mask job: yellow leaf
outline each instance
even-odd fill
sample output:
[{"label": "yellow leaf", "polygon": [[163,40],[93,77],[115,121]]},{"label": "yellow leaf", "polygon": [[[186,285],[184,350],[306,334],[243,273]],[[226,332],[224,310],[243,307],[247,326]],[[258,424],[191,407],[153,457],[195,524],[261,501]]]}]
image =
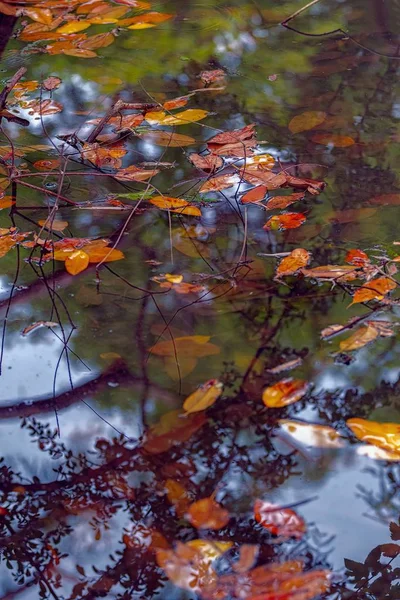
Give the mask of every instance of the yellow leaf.
[{"label": "yellow leaf", "polygon": [[104,247],[96,245],[88,245],[81,248],[88,256],[90,263],[111,262],[123,259],[125,256],[120,250],[108,247]]},{"label": "yellow leaf", "polygon": [[47,229],[54,231],[63,231],[68,225],[68,221],[54,220],[47,220],[43,219],[38,221],[38,225]]},{"label": "yellow leaf", "polygon": [[311,139],[314,143],[325,145],[331,145],[336,147],[343,148],[351,146],[355,144],[355,140],[348,136],[335,134],[323,133],[319,133],[314,135]]},{"label": "yellow leaf", "polygon": [[143,139],[150,142],[160,146],[167,147],[182,147],[189,146],[195,144],[195,139],[192,137],[167,131],[148,131],[143,135]]},{"label": "yellow leaf", "polygon": [[293,133],[297,133],[308,130],[312,129],[321,124],[325,121],[326,117],[326,113],[321,111],[307,111],[303,113],[298,115],[291,119],[288,126],[289,130]]},{"label": "yellow leaf", "polygon": [[358,439],[378,447],[389,452],[393,452],[400,453],[400,423],[383,423],[357,418],[351,418],[346,423],[347,425]]},{"label": "yellow leaf", "polygon": [[197,390],[187,397],[183,405],[183,409],[188,413],[192,413],[202,411],[213,405],[220,396],[223,388],[223,384],[217,380],[210,380],[200,386]]},{"label": "yellow leaf", "polygon": [[382,300],[386,294],[397,287],[396,283],[391,279],[387,277],[381,277],[376,279],[369,282],[357,289],[353,296],[353,300],[350,306],[357,303],[366,302],[374,299],[377,300]]},{"label": "yellow leaf", "polygon": [[70,254],[65,260],[65,266],[68,273],[72,275],[76,275],[85,270],[89,263],[89,256],[82,250],[76,250]]},{"label": "yellow leaf", "polygon": [[164,210],[168,210],[172,212],[194,216],[201,216],[201,212],[199,208],[190,205],[187,201],[182,199],[162,196],[155,196],[150,199],[150,203],[151,203],[159,208]]},{"label": "yellow leaf", "polygon": [[373,326],[368,326],[360,327],[348,338],[340,342],[340,350],[345,352],[359,349],[372,341],[377,338],[379,334],[377,329]]},{"label": "yellow leaf", "polygon": [[73,20],[75,21],[70,21],[65,24],[57,29],[57,33],[66,34],[76,33],[85,30],[91,26],[91,23],[86,21],[78,20]]},{"label": "yellow leaf", "polygon": [[173,284],[180,284],[183,280],[183,275],[177,274],[172,274],[166,273],[165,276],[164,275],[166,281]]},{"label": "yellow leaf", "polygon": [[272,386],[266,388],[263,392],[262,399],[265,405],[270,408],[280,408],[292,404],[302,398],[308,390],[308,385],[306,381],[289,378],[288,379],[284,379]]},{"label": "yellow leaf", "polygon": [[208,115],[207,111],[200,109],[188,109],[172,115],[168,114],[163,118],[162,123],[164,125],[182,125],[190,123],[197,122],[203,119]]},{"label": "yellow leaf", "polygon": [[283,259],[278,266],[276,273],[277,277],[284,275],[290,275],[296,273],[300,268],[305,267],[308,263],[310,259],[310,253],[306,250],[301,248],[297,248],[290,253],[291,254]]},{"label": "yellow leaf", "polygon": [[0,209],[8,208],[15,204],[15,202],[12,198],[12,196],[6,196],[0,199]]}]

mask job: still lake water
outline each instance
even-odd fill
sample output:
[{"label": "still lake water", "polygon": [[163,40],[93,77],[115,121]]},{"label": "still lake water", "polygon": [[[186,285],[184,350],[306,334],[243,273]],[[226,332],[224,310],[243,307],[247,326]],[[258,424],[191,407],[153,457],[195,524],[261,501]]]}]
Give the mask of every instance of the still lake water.
[{"label": "still lake water", "polygon": [[[263,256],[305,248],[313,255],[313,266],[343,264],[348,249],[362,249],[372,257],[393,251],[393,242],[400,241],[400,100],[398,84],[400,45],[400,3],[396,0],[321,0],[290,23],[304,33],[319,34],[339,28],[351,35],[309,36],[283,28],[279,23],[307,2],[211,2],[176,2],[153,5],[152,10],[173,14],[173,18],[155,27],[121,34],[91,60],[64,54],[50,55],[34,51],[37,43],[10,39],[1,56],[1,76],[5,83],[21,66],[27,66],[26,80],[40,80],[52,74],[63,79],[53,98],[64,106],[62,112],[32,121],[28,129],[9,122],[3,128],[18,147],[55,143],[47,152],[22,153],[25,163],[57,157],[61,137],[76,131],[81,140],[92,130],[84,121],[101,116],[119,97],[128,102],[161,102],[196,91],[188,107],[208,111],[207,119],[175,129],[195,139],[193,146],[166,148],[138,138],[130,139],[126,164],[169,162],[153,182],[165,195],[188,199],[202,208],[199,218],[151,210],[145,201],[124,228],[128,212],[100,204],[105,198],[145,188],[94,175],[64,175],[61,192],[79,206],[60,208],[56,218],[68,221],[65,237],[116,238],[123,229],[119,247],[126,257],[101,269],[99,283],[93,266],[72,278],[57,261],[45,284],[26,260],[30,251],[13,249],[1,259],[0,306],[2,319],[7,317],[0,391],[0,504],[7,513],[1,516],[0,599],[58,598],[183,599],[203,597],[188,586],[174,586],[154,558],[154,531],[170,546],[199,538],[232,541],[231,555],[243,544],[260,544],[258,564],[303,557],[307,570],[321,567],[333,570],[333,588],[322,598],[390,600],[400,597],[397,559],[367,557],[376,546],[391,542],[390,523],[400,518],[400,464],[370,457],[345,426],[351,417],[400,423],[398,336],[383,338],[343,357],[336,338],[321,340],[321,329],[366,313],[365,305],[352,306],[344,289],[294,276],[285,284],[273,280],[277,257]],[[307,221],[298,229],[268,232],[262,227],[269,216],[261,205],[240,205],[237,188],[201,196],[197,193],[199,174],[187,157],[213,135],[251,123],[255,123],[259,150],[300,173],[328,183],[324,191],[299,203]],[[167,494],[172,481],[180,485],[192,502],[214,494],[232,518],[221,531],[196,531]],[[295,508],[308,526],[303,540],[276,540],[252,520],[255,498]],[[199,385],[215,377],[225,385],[222,396],[184,436],[174,412]],[[51,195],[25,187],[19,191],[18,207],[39,207],[0,215],[0,226],[31,230],[53,202]],[[261,400],[263,388],[290,376],[309,382],[309,392],[292,406],[267,410]],[[295,134],[287,127],[292,118],[307,111],[326,112],[325,123]],[[183,294],[152,279],[166,273],[184,276],[182,280],[202,287]],[[205,91],[199,73],[217,69],[225,71],[224,83],[218,91]],[[166,445],[146,452],[146,435],[164,417],[159,433]],[[344,437],[341,444],[327,444],[313,425],[331,426]],[[352,146],[316,143],[318,133],[352,138]],[[294,358],[302,359],[294,371],[273,376],[268,370]],[[39,327],[26,336],[20,334],[30,323],[60,320],[64,327]],[[47,191],[57,190],[59,177],[44,175],[34,181]],[[366,562],[368,577],[346,573],[349,561]],[[167,357],[149,351],[160,339],[172,344]],[[312,426],[294,431],[278,422],[284,418]],[[178,366],[171,339],[190,337],[191,341],[178,347]],[[193,336],[207,336],[207,351],[199,352]],[[396,324],[400,312],[395,306],[384,316]],[[81,207],[89,202],[102,209],[87,210]]]}]

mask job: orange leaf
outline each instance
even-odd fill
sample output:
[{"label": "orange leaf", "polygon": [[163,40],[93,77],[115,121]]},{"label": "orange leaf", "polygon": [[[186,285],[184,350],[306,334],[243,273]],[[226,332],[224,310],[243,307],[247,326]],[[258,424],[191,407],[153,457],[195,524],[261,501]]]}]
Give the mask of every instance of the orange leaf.
[{"label": "orange leaf", "polygon": [[68,226],[68,222],[67,221],[55,220],[48,219],[50,220],[43,219],[38,221],[38,225],[42,227],[45,227],[50,230],[55,231],[62,231]]},{"label": "orange leaf", "polygon": [[350,264],[358,267],[362,267],[370,263],[369,257],[366,253],[361,250],[352,249],[347,252],[346,256],[345,261]]},{"label": "orange leaf", "polygon": [[203,156],[193,153],[188,156],[190,160],[194,166],[205,171],[214,171],[218,169],[223,166],[223,159],[217,155],[209,154]]},{"label": "orange leaf", "polygon": [[237,183],[237,177],[234,175],[223,175],[211,178],[202,185],[199,190],[200,193],[213,192],[211,191],[217,192],[231,187]]},{"label": "orange leaf", "polygon": [[364,346],[377,338],[379,334],[378,330],[372,325],[367,325],[369,326],[360,327],[348,338],[340,342],[340,350],[344,352],[349,351],[356,350]]},{"label": "orange leaf", "polygon": [[76,250],[70,254],[65,260],[65,266],[67,271],[72,275],[76,275],[85,270],[89,263],[89,256],[82,250]]},{"label": "orange leaf", "polygon": [[195,216],[201,216],[201,212],[199,208],[194,206],[190,205],[190,203],[182,199],[170,197],[160,196],[155,196],[150,199],[150,203],[154,205],[163,210],[168,210],[171,212],[188,215]]},{"label": "orange leaf", "polygon": [[143,446],[144,451],[150,454],[159,454],[167,451],[175,445],[189,440],[192,435],[206,423],[206,418],[204,413],[200,413],[190,414],[186,416],[181,410],[176,410],[164,414],[156,425],[152,426],[148,432],[146,440]]},{"label": "orange leaf", "polygon": [[306,533],[306,526],[304,520],[294,511],[290,509],[280,509],[277,505],[257,499],[254,506],[254,516],[256,521],[263,527],[269,530],[272,534],[286,537],[299,539]]},{"label": "orange leaf", "polygon": [[284,379],[270,387],[265,388],[263,392],[262,398],[265,405],[270,408],[280,408],[294,403],[301,399],[306,393],[308,389],[308,383],[302,380],[287,378],[289,379]]},{"label": "orange leaf", "polygon": [[325,133],[317,133],[310,139],[315,143],[325,145],[327,146],[330,145],[340,148],[348,147],[355,144],[355,140],[351,137],[342,135]]},{"label": "orange leaf", "polygon": [[280,196],[276,196],[268,200],[267,204],[265,206],[268,210],[277,209],[284,209],[288,206],[300,200],[304,199],[304,193],[295,193],[290,195]]},{"label": "orange leaf", "polygon": [[169,501],[175,508],[176,512],[179,517],[183,517],[189,508],[191,503],[189,494],[185,488],[178,482],[172,479],[167,479],[165,483],[165,487],[167,492],[167,497]]},{"label": "orange leaf", "polygon": [[244,203],[254,203],[262,201],[264,199],[267,192],[268,191],[266,186],[265,186],[260,185],[253,188],[244,194],[241,198],[241,202]]},{"label": "orange leaf", "polygon": [[188,519],[193,526],[199,529],[207,529],[218,530],[226,526],[230,519],[229,512],[221,507],[212,497],[199,500],[191,505],[188,510]]},{"label": "orange leaf", "polygon": [[222,392],[223,384],[217,380],[213,379],[208,381],[200,386],[197,390],[188,396],[184,402],[183,409],[188,413],[192,413],[202,411],[213,405],[220,396]]},{"label": "orange leaf", "polygon": [[280,215],[275,215],[269,219],[263,227],[262,229],[279,231],[280,230],[292,229],[300,227],[306,220],[305,214],[299,213],[290,213],[284,213]]},{"label": "orange leaf", "polygon": [[43,159],[45,160],[40,160],[33,163],[33,167],[41,171],[51,171],[57,169],[60,165],[60,160],[58,159],[53,159],[49,160]]},{"label": "orange leaf", "polygon": [[191,145],[195,143],[195,139],[192,137],[186,135],[178,134],[167,131],[147,131],[142,137],[145,141],[147,140],[154,144],[159,145],[165,147],[183,147]]},{"label": "orange leaf", "polygon": [[290,253],[290,255],[282,259],[276,270],[276,276],[279,277],[283,275],[292,275],[301,268],[305,267],[308,263],[310,259],[310,253],[306,250],[302,248],[297,248]]},{"label": "orange leaf", "polygon": [[167,101],[163,104],[163,108],[168,111],[171,110],[183,107],[187,104],[190,98],[190,96],[183,96]]},{"label": "orange leaf", "polygon": [[384,423],[357,418],[353,418],[346,421],[347,425],[358,439],[383,449],[390,452],[400,453],[400,423]]},{"label": "orange leaf", "polygon": [[325,112],[319,111],[307,111],[303,113],[298,115],[297,115],[290,120],[288,127],[293,134],[308,130],[312,129],[317,126],[324,122],[327,116]]},{"label": "orange leaf", "polygon": [[381,277],[376,279],[369,282],[361,287],[357,289],[353,296],[353,300],[351,305],[362,302],[367,302],[374,299],[377,300],[382,300],[386,294],[397,287],[396,283],[392,280],[387,277]]},{"label": "orange leaf", "polygon": [[133,165],[132,165],[124,169],[120,169],[115,175],[116,178],[123,181],[137,181],[141,182],[146,181],[156,175],[160,171],[156,169],[150,170],[141,169]]},{"label": "orange leaf", "polygon": [[109,262],[113,262],[125,258],[125,256],[120,250],[113,248],[94,245],[86,245],[88,246],[83,246],[82,250],[88,255],[90,263]]},{"label": "orange leaf", "polygon": [[8,208],[14,205],[15,203],[15,202],[12,197],[13,196],[4,196],[4,197],[0,199],[0,209]]}]

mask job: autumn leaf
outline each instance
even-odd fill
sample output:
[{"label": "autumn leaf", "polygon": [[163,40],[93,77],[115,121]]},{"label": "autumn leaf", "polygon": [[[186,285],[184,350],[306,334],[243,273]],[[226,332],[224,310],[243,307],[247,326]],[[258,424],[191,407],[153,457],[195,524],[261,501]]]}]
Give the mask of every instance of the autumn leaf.
[{"label": "autumn leaf", "polygon": [[65,260],[65,266],[68,273],[72,275],[76,275],[85,270],[89,263],[89,256],[82,250],[76,250],[70,254]]},{"label": "autumn leaf", "polygon": [[309,277],[317,279],[321,279],[343,281],[347,281],[357,279],[357,273],[355,268],[351,266],[345,265],[328,265],[324,266],[321,266],[310,269],[303,269],[302,272],[305,277]]},{"label": "autumn leaf", "polygon": [[207,111],[200,109],[189,109],[173,114],[167,114],[161,122],[162,125],[168,125],[166,126],[175,125],[184,125],[190,123],[195,123],[203,119],[208,115]]},{"label": "autumn leaf", "polygon": [[11,197],[13,196],[5,196],[2,198],[0,198],[0,209],[2,209],[9,208],[15,204],[15,200]]},{"label": "autumn leaf", "polygon": [[120,169],[115,175],[118,180],[127,181],[133,181],[144,182],[156,175],[159,171],[158,169],[148,170],[139,168],[133,165],[132,165],[124,169]]},{"label": "autumn leaf", "polygon": [[314,143],[321,144],[326,146],[331,145],[335,147],[342,148],[348,147],[354,145],[356,141],[352,137],[343,135],[336,134],[322,133],[316,133],[311,139]]},{"label": "autumn leaf", "polygon": [[146,453],[153,454],[159,454],[167,451],[175,445],[186,442],[197,431],[206,423],[206,418],[203,412],[191,414],[186,414],[180,410],[174,410],[163,415],[158,423],[150,427],[143,445],[143,449]]},{"label": "autumn leaf", "polygon": [[208,140],[206,144],[220,144],[222,145],[240,142],[254,137],[255,133],[255,124],[251,124],[239,129],[220,133],[213,137]]},{"label": "autumn leaf", "polygon": [[57,102],[47,99],[43,100],[35,99],[28,102],[22,103],[22,107],[28,111],[30,115],[39,114],[37,115],[46,116],[58,113],[63,110],[63,105]]},{"label": "autumn leaf", "polygon": [[306,250],[302,248],[297,248],[291,252],[289,256],[283,258],[277,268],[276,273],[277,277],[285,276],[294,274],[301,268],[306,266],[310,260],[310,253]]},{"label": "autumn leaf", "polygon": [[289,123],[288,127],[291,132],[295,134],[300,132],[309,130],[314,128],[324,122],[327,116],[325,112],[321,111],[307,111],[294,117]]},{"label": "autumn leaf", "polygon": [[225,72],[221,69],[217,69],[213,70],[209,70],[203,71],[200,73],[200,77],[203,82],[208,85],[212,83],[224,83],[225,81]]},{"label": "autumn leaf", "polygon": [[233,186],[238,183],[237,176],[235,175],[220,175],[222,176],[217,176],[209,179],[200,187],[199,192],[202,193],[211,192],[215,192],[223,190]]},{"label": "autumn leaf", "polygon": [[141,136],[144,140],[165,147],[183,147],[195,144],[195,139],[192,137],[167,131],[149,131]]},{"label": "autumn leaf", "polygon": [[354,304],[363,302],[367,302],[371,300],[382,300],[386,294],[387,294],[398,286],[393,280],[386,277],[380,277],[369,282],[357,289],[353,296],[352,302],[350,306]]},{"label": "autumn leaf", "polygon": [[190,161],[192,162],[194,166],[204,171],[209,171],[213,172],[222,167],[224,163],[222,158],[216,155],[212,154],[203,155],[203,156],[196,153],[189,154]]},{"label": "autumn leaf", "polygon": [[266,195],[268,190],[266,186],[259,185],[253,188],[244,194],[240,199],[242,203],[246,204],[247,203],[256,203],[262,201]]},{"label": "autumn leaf", "polygon": [[213,379],[203,384],[194,392],[187,397],[183,405],[183,409],[188,413],[192,413],[202,411],[213,405],[220,396],[223,388],[223,384],[217,380]]},{"label": "autumn leaf", "polygon": [[61,164],[60,159],[43,159],[45,160],[40,160],[33,163],[33,167],[40,171],[50,171],[58,169],[60,165]]},{"label": "autumn leaf", "polygon": [[277,215],[275,215],[268,220],[263,227],[263,229],[277,231],[297,228],[301,226],[306,220],[305,214],[299,213],[295,213],[290,212]]},{"label": "autumn leaf", "polygon": [[386,451],[400,453],[400,423],[384,423],[357,418],[353,418],[346,421],[346,423],[353,433],[359,440],[376,446]]},{"label": "autumn leaf", "polygon": [[200,500],[192,504],[189,508],[187,514],[187,518],[192,525],[198,529],[205,529],[218,530],[226,526],[230,519],[229,512],[221,507],[211,496]]},{"label": "autumn leaf", "polygon": [[273,535],[282,536],[289,538],[301,539],[306,531],[306,526],[304,520],[298,516],[296,512],[290,509],[280,508],[276,505],[268,502],[257,499],[254,505],[254,516],[256,521],[263,527],[269,530]]},{"label": "autumn leaf", "polygon": [[47,229],[54,231],[63,231],[68,225],[68,221],[57,220],[55,219],[53,220],[50,219],[46,220],[40,220],[38,221],[38,225]]},{"label": "autumn leaf", "polygon": [[189,494],[183,485],[176,481],[172,479],[167,479],[165,483],[165,488],[167,493],[167,497],[169,501],[174,507],[178,516],[182,518],[185,514],[189,508],[191,504],[191,499]]},{"label": "autumn leaf", "polygon": [[370,326],[361,327],[356,330],[350,337],[340,342],[340,350],[344,352],[349,351],[356,350],[364,346],[377,338],[379,334],[377,329],[373,326],[369,325]]},{"label": "autumn leaf", "polygon": [[180,108],[186,105],[190,99],[190,95],[186,95],[188,96],[183,96],[175,98],[171,100],[164,102],[163,107],[166,111],[169,111],[175,109]]},{"label": "autumn leaf", "polygon": [[106,262],[104,263],[113,262],[125,258],[123,252],[117,249],[106,246],[99,246],[94,244],[94,245],[83,246],[82,250],[88,255],[90,263],[95,263]]},{"label": "autumn leaf", "polygon": [[81,20],[77,20],[77,19],[68,22],[57,29],[57,33],[63,34],[67,34],[76,33],[84,30],[90,27],[92,23]]},{"label": "autumn leaf", "polygon": [[272,169],[275,163],[275,160],[273,156],[269,154],[260,154],[252,156],[246,158],[245,167],[247,168],[256,165],[260,169],[264,169],[268,170]]},{"label": "autumn leaf", "polygon": [[301,399],[308,391],[308,383],[302,380],[287,378],[289,379],[284,379],[270,387],[265,388],[263,392],[262,399],[265,405],[269,408],[280,408],[294,403]]},{"label": "autumn leaf", "polygon": [[150,350],[150,352],[159,356],[166,356],[175,357],[175,349],[177,353],[188,354],[196,358],[218,354],[220,351],[219,347],[209,342],[210,336],[195,335],[193,336],[188,336],[176,337],[174,341],[170,340],[157,342]]},{"label": "autumn leaf", "polygon": [[370,263],[369,258],[367,254],[361,250],[356,249],[352,249],[347,252],[345,259],[346,262],[355,266],[361,267],[365,266]]},{"label": "autumn leaf", "polygon": [[190,205],[190,203],[182,199],[162,196],[155,196],[150,199],[150,203],[154,205],[163,210],[167,210],[171,212],[193,216],[201,216],[201,212],[199,208],[194,206]]},{"label": "autumn leaf", "polygon": [[269,199],[265,206],[265,208],[269,210],[276,209],[284,209],[290,205],[296,202],[304,199],[304,193],[295,193],[290,195],[280,196],[274,196],[273,198]]}]

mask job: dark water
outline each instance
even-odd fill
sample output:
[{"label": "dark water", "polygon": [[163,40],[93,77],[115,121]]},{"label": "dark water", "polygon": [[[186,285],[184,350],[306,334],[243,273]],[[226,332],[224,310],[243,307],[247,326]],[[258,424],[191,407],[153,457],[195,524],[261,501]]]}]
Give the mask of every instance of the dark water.
[{"label": "dark water", "polygon": [[[202,87],[199,72],[223,68],[227,86],[219,91],[194,94],[189,106],[210,112],[204,121],[175,129],[196,139],[195,147],[162,148],[135,138],[130,140],[127,164],[154,161],[172,162],[153,181],[164,194],[199,202],[198,176],[186,156],[214,134],[255,122],[259,147],[287,165],[306,165],[300,173],[327,182],[325,191],[299,205],[307,220],[298,230],[263,231],[267,213],[257,205],[240,206],[233,189],[201,199],[202,218],[184,217],[141,206],[127,224],[119,244],[126,258],[100,270],[100,282],[93,267],[72,278],[59,262],[46,271],[47,286],[26,260],[30,251],[14,249],[1,259],[1,312],[7,318],[0,392],[0,504],[6,511],[0,518],[2,552],[0,598],[55,598],[184,599],[202,595],[172,584],[155,560],[155,531],[170,545],[198,539],[232,541],[231,559],[242,544],[260,544],[258,565],[302,557],[307,569],[326,568],[334,572],[332,588],[322,598],[395,600],[400,597],[399,564],[375,547],[391,542],[390,523],[399,519],[399,462],[370,458],[345,426],[351,417],[400,423],[398,337],[381,338],[347,357],[337,357],[338,340],[321,340],[321,329],[367,312],[365,305],[352,306],[342,288],[293,277],[285,284],[274,281],[275,258],[261,256],[305,247],[313,256],[313,265],[343,264],[347,249],[358,248],[375,257],[391,251],[399,236],[400,203],[398,153],[400,118],[398,79],[399,55],[400,4],[394,0],[321,1],[295,19],[298,30],[316,34],[340,28],[349,33],[310,37],[283,28],[278,22],[302,6],[303,2],[176,2],[151,8],[176,15],[158,27],[124,33],[92,59],[34,53],[35,44],[10,39],[1,57],[4,82],[25,64],[29,81],[57,74],[64,82],[53,96],[65,109],[43,121],[34,120],[28,130],[8,122],[3,128],[18,147],[61,142],[58,137],[76,131],[83,140],[90,130],[84,120],[102,116],[119,94],[127,101],[165,101]],[[196,531],[167,497],[168,479],[183,486],[192,502],[213,495],[230,513],[231,521],[219,531]],[[68,237],[119,237],[128,211],[65,208],[56,217],[68,221]],[[303,539],[276,540],[252,519],[255,498],[295,507],[308,526]],[[124,184],[93,174],[79,176],[66,174],[61,193],[78,203],[103,201],[108,195],[144,189],[142,184]],[[223,395],[208,411],[189,419],[186,437],[171,415],[199,385],[214,377],[225,383]],[[0,226],[29,230],[46,215],[52,198],[34,189],[21,188],[18,206],[38,206],[12,215],[2,209]],[[266,409],[261,400],[263,389],[288,375],[310,382],[308,394],[298,402],[283,409]],[[208,336],[214,350],[194,358],[192,346],[167,359],[148,352],[156,342],[184,336]],[[343,435],[341,447],[327,447],[312,427],[290,433],[277,420],[282,418],[331,427]],[[317,110],[327,113],[328,125],[293,135],[287,125],[295,115]],[[183,275],[183,281],[204,286],[200,292],[183,294],[161,287],[153,278],[164,273]],[[166,446],[149,453],[143,440],[163,416]],[[320,131],[354,139],[350,147],[318,144],[311,139]],[[303,362],[290,374],[274,375],[267,370],[296,357]],[[22,337],[24,327],[41,320],[61,321],[63,327],[38,329]],[[27,164],[58,154],[52,149],[23,156]],[[44,175],[33,182],[57,191],[58,178]],[[399,309],[394,306],[384,315],[396,325]],[[223,561],[215,568],[230,571]]]}]

